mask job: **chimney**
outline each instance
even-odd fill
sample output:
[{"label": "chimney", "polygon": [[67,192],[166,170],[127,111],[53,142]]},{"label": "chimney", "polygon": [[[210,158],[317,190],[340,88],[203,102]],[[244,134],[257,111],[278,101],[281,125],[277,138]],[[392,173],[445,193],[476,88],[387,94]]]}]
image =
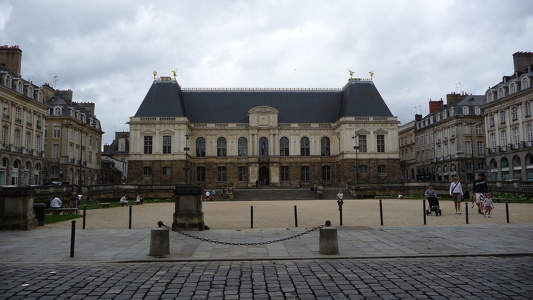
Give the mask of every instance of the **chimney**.
[{"label": "chimney", "polygon": [[514,67],[514,71],[517,72],[521,72],[525,70],[529,65],[533,64],[533,52],[517,52],[513,54]]},{"label": "chimney", "polygon": [[444,104],[443,103],[442,99],[439,101],[432,101],[430,98],[429,105],[429,114],[433,113],[434,112],[440,107]]},{"label": "chimney", "polygon": [[456,103],[460,101],[462,96],[459,94],[454,93],[452,94],[448,94],[446,95],[447,101],[447,107],[449,108],[453,106]]},{"label": "chimney", "polygon": [[43,86],[43,93],[45,102],[47,102],[52,98],[53,98],[55,94],[55,90],[47,83],[46,82]]},{"label": "chimney", "polygon": [[5,45],[0,47],[0,63],[4,65],[7,70],[12,73],[19,77],[21,76],[21,69],[22,51],[20,50],[18,45],[10,46]]},{"label": "chimney", "polygon": [[415,114],[415,121],[422,121],[422,115],[420,114]]},{"label": "chimney", "polygon": [[66,90],[56,90],[55,92],[55,96],[64,99],[70,106],[72,103],[73,93],[74,92],[70,89]]}]

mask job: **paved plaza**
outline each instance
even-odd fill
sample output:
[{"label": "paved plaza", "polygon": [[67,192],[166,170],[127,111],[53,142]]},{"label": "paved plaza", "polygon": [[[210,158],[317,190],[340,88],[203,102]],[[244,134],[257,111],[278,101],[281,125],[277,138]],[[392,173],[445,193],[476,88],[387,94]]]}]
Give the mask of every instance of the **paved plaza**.
[{"label": "paved plaza", "polygon": [[[319,253],[319,230],[316,226],[250,227],[248,216],[236,216],[227,222],[240,229],[219,229],[219,225],[228,219],[221,207],[224,202],[204,203],[206,221],[213,229],[202,231],[187,231],[193,238],[177,232],[169,232],[171,253],[160,257],[149,256],[151,231],[158,217],[171,226],[172,203],[162,203],[132,207],[134,220],[132,229],[128,228],[128,208],[121,207],[88,211],[86,229],[82,229],[82,220],[77,218],[74,249],[70,247],[72,222],[47,225],[31,231],[0,231],[0,299],[455,299],[530,299],[533,288],[533,223],[528,204],[511,209],[511,222],[507,223],[501,205],[500,216],[490,219],[474,214],[470,215],[470,224],[465,224],[465,215],[449,214],[446,209],[442,217],[428,216],[428,225],[385,225],[396,221],[390,216],[381,227],[379,218],[348,218],[343,226],[337,226],[339,255],[324,255]],[[299,222],[320,225],[325,217],[338,223],[339,209],[322,201],[301,201],[296,205],[303,210]],[[270,207],[269,224],[278,217],[286,219],[289,214],[276,211],[280,206],[283,211],[295,205],[281,202],[262,202]],[[366,213],[361,201],[345,204],[347,214],[373,214],[375,201],[369,201],[370,211]],[[412,204],[400,202],[385,202],[386,207],[406,219],[402,210]],[[421,215],[415,212],[410,222],[421,222]],[[248,208],[251,202],[225,204]],[[253,203],[256,210],[263,210],[261,203]],[[314,210],[320,211],[318,217],[309,213]],[[243,224],[235,225],[234,219],[243,220]],[[307,204],[321,209],[310,209]],[[401,208],[392,209],[393,203]]]}]

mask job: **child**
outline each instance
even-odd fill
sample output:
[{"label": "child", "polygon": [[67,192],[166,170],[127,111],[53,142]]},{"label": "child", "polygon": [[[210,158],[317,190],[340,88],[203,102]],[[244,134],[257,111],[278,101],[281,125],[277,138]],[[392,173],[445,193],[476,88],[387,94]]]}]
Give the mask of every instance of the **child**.
[{"label": "child", "polygon": [[487,193],[483,202],[484,212],[484,216],[490,218],[492,218],[491,214],[491,210],[494,209],[494,204],[491,198],[492,198],[490,193]]}]

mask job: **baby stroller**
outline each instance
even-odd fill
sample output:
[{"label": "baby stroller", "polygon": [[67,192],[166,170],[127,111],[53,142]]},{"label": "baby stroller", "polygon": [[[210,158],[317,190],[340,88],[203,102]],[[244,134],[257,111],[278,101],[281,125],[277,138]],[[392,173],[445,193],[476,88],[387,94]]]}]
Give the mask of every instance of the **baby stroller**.
[{"label": "baby stroller", "polygon": [[436,216],[442,215],[442,212],[440,208],[439,202],[437,197],[427,197],[429,203],[429,207],[426,211],[426,215],[431,215],[432,211],[433,213],[434,211]]}]

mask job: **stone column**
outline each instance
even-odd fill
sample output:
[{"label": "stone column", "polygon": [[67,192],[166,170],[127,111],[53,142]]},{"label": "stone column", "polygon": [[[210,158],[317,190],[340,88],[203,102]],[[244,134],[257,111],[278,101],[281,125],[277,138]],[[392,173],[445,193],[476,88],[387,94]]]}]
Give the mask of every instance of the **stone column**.
[{"label": "stone column", "polygon": [[8,188],[0,188],[0,229],[21,230],[28,230],[36,228],[39,225],[35,215],[33,207],[35,190],[32,188],[6,187]]},{"label": "stone column", "polygon": [[175,199],[175,211],[173,215],[173,219],[172,230],[194,230],[203,231],[204,227],[204,214],[202,210],[202,200],[203,190],[200,186],[186,185],[177,185],[174,191]]}]

